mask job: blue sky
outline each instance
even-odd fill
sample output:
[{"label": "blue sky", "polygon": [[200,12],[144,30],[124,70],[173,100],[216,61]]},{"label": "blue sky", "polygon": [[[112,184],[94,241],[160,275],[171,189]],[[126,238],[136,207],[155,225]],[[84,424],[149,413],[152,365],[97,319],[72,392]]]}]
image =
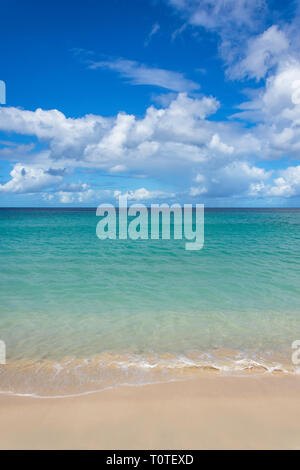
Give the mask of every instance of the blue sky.
[{"label": "blue sky", "polygon": [[300,206],[300,65],[299,36],[300,6],[298,1],[281,2],[258,0],[82,0],[41,1],[0,0],[1,23],[0,38],[0,79],[6,83],[6,104],[0,104],[0,206],[95,206],[100,203],[116,201],[120,194],[127,194],[130,201],[149,204],[159,202],[204,203],[209,206]]}]

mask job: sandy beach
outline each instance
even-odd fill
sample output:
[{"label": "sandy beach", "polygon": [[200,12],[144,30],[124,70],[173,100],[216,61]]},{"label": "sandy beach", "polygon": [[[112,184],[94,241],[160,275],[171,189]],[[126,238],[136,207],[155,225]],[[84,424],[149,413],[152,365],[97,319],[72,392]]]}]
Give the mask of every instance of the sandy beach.
[{"label": "sandy beach", "polygon": [[300,377],[283,375],[232,377],[217,376],[208,373],[200,377],[187,381],[131,387],[120,387],[89,395],[65,398],[46,399],[0,395],[0,449],[182,449],[300,449]]}]

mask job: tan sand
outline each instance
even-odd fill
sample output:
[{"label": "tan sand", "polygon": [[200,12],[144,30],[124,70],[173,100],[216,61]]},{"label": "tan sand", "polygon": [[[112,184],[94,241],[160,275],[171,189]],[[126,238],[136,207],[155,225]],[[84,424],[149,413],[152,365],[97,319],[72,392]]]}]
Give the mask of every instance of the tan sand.
[{"label": "tan sand", "polygon": [[5,449],[260,449],[300,449],[300,377],[280,375],[249,377],[225,377],[208,374],[189,381],[133,387],[122,387],[85,396],[59,399],[43,399],[0,395],[0,448]]}]

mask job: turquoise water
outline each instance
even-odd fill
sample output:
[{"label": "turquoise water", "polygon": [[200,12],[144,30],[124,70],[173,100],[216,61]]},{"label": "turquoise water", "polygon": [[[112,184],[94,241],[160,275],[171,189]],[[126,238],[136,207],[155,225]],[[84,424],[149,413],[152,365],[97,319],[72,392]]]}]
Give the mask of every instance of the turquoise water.
[{"label": "turquoise water", "polygon": [[201,251],[185,251],[183,240],[99,240],[96,235],[97,218],[95,210],[41,209],[0,209],[0,253],[1,259],[0,282],[0,339],[6,341],[7,365],[0,367],[0,390],[21,393],[54,394],[90,391],[122,383],[141,383],[192,374],[206,367],[224,371],[250,369],[272,370],[289,367],[292,342],[300,337],[300,209],[222,209],[205,211],[205,245]]}]

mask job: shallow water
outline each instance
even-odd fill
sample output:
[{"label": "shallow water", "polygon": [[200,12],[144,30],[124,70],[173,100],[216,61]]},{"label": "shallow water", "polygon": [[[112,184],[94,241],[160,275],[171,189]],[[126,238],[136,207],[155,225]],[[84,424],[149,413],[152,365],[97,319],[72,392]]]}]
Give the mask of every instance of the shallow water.
[{"label": "shallow water", "polygon": [[0,283],[0,339],[5,341],[7,350],[7,365],[0,367],[0,391],[54,395],[62,393],[79,393],[125,383],[132,384],[180,378],[206,368],[228,372],[251,370],[264,372],[278,370],[293,371],[291,360],[291,343],[300,336],[300,209],[222,209],[205,211],[205,245],[201,251],[185,251],[183,240],[99,240],[96,236],[97,219],[95,210],[41,209],[0,209],[0,252],[1,260]]}]

